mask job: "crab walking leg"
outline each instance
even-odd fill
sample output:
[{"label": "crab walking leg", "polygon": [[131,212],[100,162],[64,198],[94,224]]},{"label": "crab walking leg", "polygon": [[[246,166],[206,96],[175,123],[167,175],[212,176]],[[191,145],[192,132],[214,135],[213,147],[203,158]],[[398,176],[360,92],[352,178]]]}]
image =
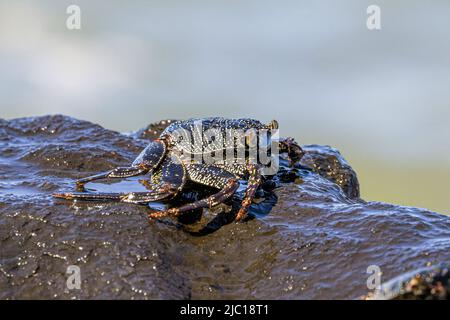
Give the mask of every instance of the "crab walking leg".
[{"label": "crab walking leg", "polygon": [[117,201],[121,202],[139,204],[143,204],[154,201],[160,201],[173,196],[175,192],[168,187],[162,185],[161,188],[148,192],[141,192],[119,193],[101,193],[79,192],[67,193],[53,194],[54,197],[59,198],[70,200],[79,200],[102,201]]},{"label": "crab walking leg", "polygon": [[160,218],[168,216],[179,216],[181,213],[199,208],[210,208],[215,206],[221,203],[226,200],[232,196],[239,186],[239,182],[235,179],[229,179],[229,180],[223,189],[222,189],[217,193],[207,198],[176,208],[171,208],[165,211],[151,213],[148,215],[152,218]]},{"label": "crab walking leg", "polygon": [[243,201],[242,200],[242,205],[237,215],[235,220],[238,221],[242,220],[246,215],[258,188],[261,183],[261,175],[259,171],[257,166],[252,164],[248,164],[247,168],[249,175],[248,184]]},{"label": "crab walking leg", "polygon": [[221,190],[213,195],[204,199],[176,208],[171,208],[165,211],[159,212],[155,212],[148,215],[152,218],[159,218],[167,216],[178,216],[183,212],[193,210],[199,208],[210,208],[224,201],[232,196],[239,186],[239,182],[233,174],[221,168],[199,164],[191,164],[187,166],[187,171],[191,180],[198,183],[219,189]]},{"label": "crab walking leg", "polygon": [[77,185],[81,186],[91,181],[102,179],[111,178],[123,178],[135,176],[139,175],[144,174],[156,168],[160,164],[164,157],[167,150],[166,143],[161,140],[155,140],[148,145],[138,156],[133,162],[131,166],[127,167],[119,167],[110,171],[103,173],[98,174],[81,179],[77,180]]},{"label": "crab walking leg", "polygon": [[77,185],[81,186],[89,182],[96,180],[110,178],[122,178],[131,177],[147,173],[149,169],[142,167],[119,167],[107,172],[94,175],[84,178],[77,180],[76,183]]},{"label": "crab walking leg", "polygon": [[147,203],[154,201],[158,201],[173,197],[181,190],[185,183],[186,177],[186,171],[183,165],[175,158],[170,157],[165,159],[157,171],[151,177],[155,180],[151,182],[152,189],[147,192],[110,193],[82,192],[63,193],[53,194],[54,197],[72,200],[93,200],[118,201],[128,203],[140,204]]}]

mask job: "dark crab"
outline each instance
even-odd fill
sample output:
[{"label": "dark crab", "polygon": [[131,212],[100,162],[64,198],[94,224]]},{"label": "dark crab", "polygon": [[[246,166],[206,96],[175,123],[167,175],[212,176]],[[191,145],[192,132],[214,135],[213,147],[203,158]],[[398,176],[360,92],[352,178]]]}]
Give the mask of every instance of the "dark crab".
[{"label": "dark crab", "polygon": [[[252,160],[249,151],[252,146],[263,147],[270,152],[270,146],[277,145],[279,153],[286,153],[292,165],[303,157],[303,149],[291,138],[274,140],[272,135],[273,131],[278,129],[278,123],[274,120],[268,124],[264,124],[259,121],[251,119],[228,119],[215,117],[174,122],[167,127],[156,140],[152,141],[139,155],[129,167],[119,167],[110,171],[78,180],[77,185],[81,188],[88,182],[99,179],[112,178],[123,178],[147,174],[151,174],[150,179],[141,182],[146,186],[149,192],[107,193],[78,192],[54,194],[56,198],[90,200],[108,200],[139,204],[145,204],[155,201],[166,201],[172,199],[180,193],[188,180],[220,190],[218,192],[204,199],[175,208],[149,214],[153,218],[159,218],[167,216],[179,216],[181,213],[199,208],[210,208],[219,204],[230,198],[239,187],[239,180],[247,180],[248,184],[242,204],[235,218],[237,222],[245,217],[263,177],[271,178],[264,171],[262,165]],[[263,131],[268,139],[261,139],[255,138]],[[205,163],[204,159],[198,155],[209,155],[209,162]],[[214,156],[220,154],[225,156],[216,162]],[[206,132],[215,132],[208,135],[204,137]],[[217,139],[221,136],[228,139]]]}]

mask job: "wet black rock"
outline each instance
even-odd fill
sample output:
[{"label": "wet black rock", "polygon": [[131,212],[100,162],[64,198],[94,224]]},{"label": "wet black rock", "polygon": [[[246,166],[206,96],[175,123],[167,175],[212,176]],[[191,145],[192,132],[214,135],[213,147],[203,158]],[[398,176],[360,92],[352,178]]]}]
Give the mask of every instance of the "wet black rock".
[{"label": "wet black rock", "polygon": [[[408,271],[450,261],[450,218],[427,210],[375,202],[367,202],[359,198],[359,187],[356,174],[335,149],[321,146],[303,146],[307,154],[296,168],[282,167],[273,184],[259,192],[260,199],[252,206],[250,219],[243,223],[232,223],[242,192],[231,202],[203,212],[190,213],[175,220],[148,221],[147,214],[150,207],[116,203],[92,202],[72,202],[53,199],[50,194],[54,192],[74,190],[74,179],[130,163],[148,141],[156,137],[166,124],[161,122],[133,134],[121,134],[84,121],[62,116],[48,116],[0,121],[0,299],[34,298],[112,298],[159,299],[218,298],[265,299],[358,298],[368,293],[366,270],[371,265],[379,266],[384,281]],[[70,290],[67,286],[67,267],[77,265],[81,273],[81,290]],[[197,198],[211,191],[193,189],[177,201],[183,202]],[[117,188],[121,183],[95,184],[91,188]],[[138,181],[131,179],[126,183],[126,188],[138,188]]]},{"label": "wet black rock", "polygon": [[346,195],[350,198],[358,198],[360,195],[359,184],[356,173],[337,150],[328,146],[308,145],[303,147],[305,153],[304,157],[301,159],[300,164],[306,167],[340,186]]}]

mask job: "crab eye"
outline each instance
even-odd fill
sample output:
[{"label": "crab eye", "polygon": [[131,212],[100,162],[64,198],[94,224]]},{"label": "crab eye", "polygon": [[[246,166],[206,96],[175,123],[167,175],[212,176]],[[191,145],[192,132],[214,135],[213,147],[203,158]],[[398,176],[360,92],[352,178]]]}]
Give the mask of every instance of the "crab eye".
[{"label": "crab eye", "polygon": [[272,120],[269,124],[268,127],[271,129],[279,129],[279,125],[277,121],[276,120]]}]

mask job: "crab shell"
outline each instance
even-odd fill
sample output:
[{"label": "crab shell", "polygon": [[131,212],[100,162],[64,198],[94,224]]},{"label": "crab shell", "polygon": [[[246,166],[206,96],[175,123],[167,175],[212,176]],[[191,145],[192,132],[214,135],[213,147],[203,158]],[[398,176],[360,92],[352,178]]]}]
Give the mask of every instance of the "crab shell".
[{"label": "crab shell", "polygon": [[[161,140],[169,140],[173,151],[177,151],[182,154],[189,155],[210,154],[214,152],[218,153],[222,151],[228,152],[240,149],[248,150],[251,145],[267,148],[271,148],[271,138],[273,131],[278,129],[278,123],[274,120],[268,124],[264,124],[257,120],[251,119],[204,118],[206,119],[192,119],[185,121],[178,121],[173,123],[164,130],[160,136]],[[228,157],[228,160],[225,156],[224,163],[236,163],[234,157]],[[242,154],[238,160],[245,160]],[[234,151],[231,155],[235,155]]]}]

